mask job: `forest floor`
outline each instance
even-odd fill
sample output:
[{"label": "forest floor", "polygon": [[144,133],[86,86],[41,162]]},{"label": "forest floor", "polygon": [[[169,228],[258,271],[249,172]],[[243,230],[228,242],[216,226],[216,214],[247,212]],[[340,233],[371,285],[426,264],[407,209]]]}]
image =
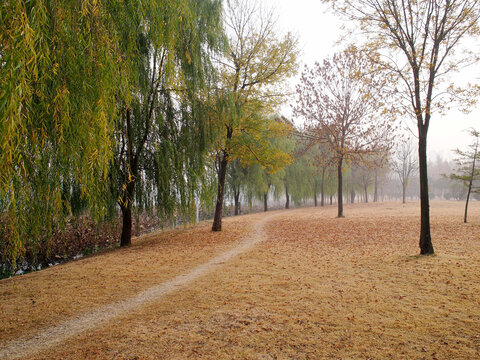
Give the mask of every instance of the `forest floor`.
[{"label": "forest floor", "polygon": [[203,223],[191,228],[151,234],[136,239],[130,248],[111,251],[40,271],[0,281],[0,358],[57,359],[181,359],[185,358],[220,359],[465,359],[480,358],[480,202],[471,203],[468,224],[463,224],[463,202],[431,202],[432,237],[436,256],[418,257],[419,203],[384,203],[345,205],[345,218],[337,219],[335,207],[277,211],[224,219],[224,230],[220,233],[210,232],[211,223]]}]

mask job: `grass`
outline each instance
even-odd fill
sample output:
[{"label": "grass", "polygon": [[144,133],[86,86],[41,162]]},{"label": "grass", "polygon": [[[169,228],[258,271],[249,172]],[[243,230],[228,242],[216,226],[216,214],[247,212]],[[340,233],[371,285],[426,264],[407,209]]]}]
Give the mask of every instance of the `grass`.
[{"label": "grass", "polygon": [[[345,206],[346,218],[337,219],[333,207],[281,212],[264,227],[269,238],[250,251],[226,263],[220,270],[203,277],[191,285],[132,312],[121,316],[99,328],[80,335],[36,355],[35,359],[179,359],[183,358],[314,359],[323,358],[354,359],[468,359],[480,356],[480,203],[472,203],[468,224],[462,224],[462,202],[432,202],[432,235],[436,256],[418,257],[419,208],[417,202],[404,205],[393,203]],[[46,326],[137,292],[182,273],[230,248],[265,214],[259,214],[227,219],[222,234],[209,232],[209,223],[196,228],[148,236],[137,240],[132,248],[91,257],[36,273],[0,281],[0,345],[23,334],[34,334]]]}]

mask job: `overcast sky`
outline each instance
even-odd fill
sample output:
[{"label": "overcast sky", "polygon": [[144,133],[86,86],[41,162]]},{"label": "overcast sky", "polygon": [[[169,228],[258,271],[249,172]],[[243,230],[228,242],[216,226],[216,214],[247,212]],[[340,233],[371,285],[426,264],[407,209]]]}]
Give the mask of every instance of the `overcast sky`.
[{"label": "overcast sky", "polygon": [[[328,7],[321,4],[320,0],[256,0],[263,3],[270,3],[276,10],[278,17],[278,25],[282,31],[290,31],[298,35],[300,43],[301,53],[299,70],[303,68],[303,64],[311,65],[316,61],[321,61],[343,47],[336,41],[342,36],[341,23],[337,17],[328,11]],[[471,137],[463,130],[473,127],[480,131],[480,110],[478,106],[475,110],[466,115],[460,112],[452,111],[444,116],[434,115],[429,129],[428,140],[428,146],[430,159],[438,154],[445,158],[452,158],[452,149],[457,148],[464,149],[467,144],[471,143]],[[480,65],[471,68],[461,76],[480,81]],[[283,110],[287,116],[291,115],[288,105]],[[404,120],[414,127],[415,123],[411,120]],[[298,80],[293,78],[292,89]],[[478,51],[480,51],[480,45],[476,44]]]}]

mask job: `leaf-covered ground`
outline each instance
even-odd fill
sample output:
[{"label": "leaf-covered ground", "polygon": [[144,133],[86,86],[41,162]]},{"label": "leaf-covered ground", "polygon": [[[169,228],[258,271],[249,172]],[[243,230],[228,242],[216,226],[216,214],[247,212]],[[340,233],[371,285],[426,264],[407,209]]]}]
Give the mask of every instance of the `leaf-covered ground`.
[{"label": "leaf-covered ground", "polygon": [[[462,223],[462,202],[432,202],[432,234],[436,256],[418,257],[419,205],[391,203],[345,206],[346,218],[337,219],[333,207],[278,212],[264,227],[265,240],[192,284],[98,327],[37,354],[34,359],[179,359],[183,358],[308,359],[328,358],[351,359],[471,359],[480,357],[480,203],[472,202],[469,224]],[[61,321],[131,295],[183,273],[231,248],[254,228],[255,224],[269,213],[225,219],[225,230],[221,233],[210,233],[208,223],[195,228],[154,235],[137,240],[132,248],[108,253],[19,277],[0,281],[0,348],[19,336],[32,335]]]}]

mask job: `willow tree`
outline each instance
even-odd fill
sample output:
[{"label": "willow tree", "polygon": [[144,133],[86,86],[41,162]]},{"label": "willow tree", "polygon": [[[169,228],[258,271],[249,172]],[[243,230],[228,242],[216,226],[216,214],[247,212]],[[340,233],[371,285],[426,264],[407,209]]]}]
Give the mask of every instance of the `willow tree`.
[{"label": "willow tree", "polygon": [[237,158],[247,157],[254,158],[261,163],[273,166],[276,161],[285,162],[289,158],[280,153],[267,151],[263,146],[261,133],[267,131],[273,136],[284,133],[286,127],[280,124],[267,124],[265,121],[282,99],[282,92],[279,86],[294,73],[297,53],[297,41],[289,34],[279,37],[272,14],[263,14],[251,0],[225,0],[224,20],[229,46],[224,56],[218,60],[220,75],[219,87],[215,94],[217,100],[213,109],[213,113],[218,122],[219,134],[217,145],[218,179],[218,191],[212,231],[221,231],[226,170],[229,162]]},{"label": "willow tree", "polygon": [[419,161],[421,212],[421,224],[419,245],[421,254],[434,254],[430,231],[427,162],[427,135],[434,109],[442,110],[459,101],[467,108],[476,98],[469,94],[468,87],[462,88],[448,79],[447,75],[458,70],[467,64],[478,60],[478,54],[473,54],[462,42],[466,37],[479,36],[480,0],[423,0],[419,1],[381,0],[322,0],[328,3],[332,3],[337,11],[360,24],[363,33],[370,39],[365,45],[370,51],[377,50],[379,56],[376,60],[380,68],[388,70],[397,77],[395,87],[399,100],[396,105],[404,104],[405,108],[416,121],[419,141],[418,147]]},{"label": "willow tree", "polygon": [[112,116],[115,109],[115,95],[122,76],[118,63],[116,48],[115,24],[102,1],[95,2],[79,1],[50,1],[44,0],[20,1],[1,1],[0,9],[0,210],[8,225],[3,230],[0,241],[4,245],[3,263],[13,272],[16,267],[16,261],[21,257],[27,242],[48,241],[53,230],[63,221],[67,204],[62,197],[63,182],[74,179],[81,189],[82,194],[90,198],[92,207],[100,207],[103,191],[102,185],[111,157],[111,142],[110,137],[113,127]]},{"label": "willow tree", "polygon": [[294,160],[292,164],[285,168],[283,180],[285,188],[285,193],[286,201],[285,208],[290,208],[290,201],[297,205],[311,198],[312,192],[312,188],[316,179],[316,170],[313,166],[308,152],[305,151],[306,146],[302,139],[298,139],[293,143],[294,147],[292,155]]},{"label": "willow tree", "polygon": [[354,47],[350,47],[343,52],[336,54],[330,59],[324,60],[323,65],[316,63],[311,69],[306,66],[301,76],[300,82],[297,86],[297,100],[293,110],[294,114],[306,120],[310,137],[327,146],[331,161],[335,163],[337,175],[338,218],[343,217],[343,168],[346,161],[356,160],[387,147],[390,141],[393,126],[387,113],[379,111],[384,105],[384,80],[369,71],[369,63],[365,54]]},{"label": "willow tree", "polygon": [[236,216],[241,213],[241,208],[240,197],[243,189],[247,186],[247,182],[249,171],[249,166],[242,166],[239,159],[234,160],[228,168],[226,177],[226,181],[231,192],[234,200],[234,215]]},{"label": "willow tree", "polygon": [[132,69],[127,80],[128,91],[119,99],[115,138],[115,160],[112,166],[112,177],[117,199],[123,215],[123,224],[120,245],[125,246],[131,244],[132,220],[132,207],[147,202],[151,203],[162,217],[170,217],[177,211],[184,214],[195,207],[194,195],[203,167],[203,155],[209,141],[209,125],[202,97],[213,73],[210,61],[211,53],[220,49],[223,37],[221,22],[221,2],[216,0],[188,0],[173,2],[153,1],[122,2],[114,6],[112,16],[130,21],[120,24],[120,49],[124,60],[122,64],[126,69]]}]

